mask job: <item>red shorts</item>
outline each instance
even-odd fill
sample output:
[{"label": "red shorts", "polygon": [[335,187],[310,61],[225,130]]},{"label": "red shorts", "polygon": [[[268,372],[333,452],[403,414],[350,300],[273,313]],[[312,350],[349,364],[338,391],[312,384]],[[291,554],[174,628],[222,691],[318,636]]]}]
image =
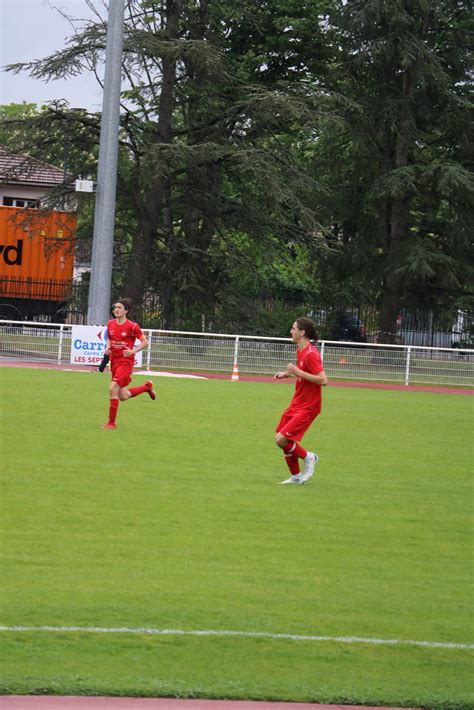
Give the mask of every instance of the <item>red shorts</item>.
[{"label": "red shorts", "polygon": [[301,441],[305,433],[315,419],[318,415],[318,413],[304,411],[297,411],[297,412],[286,409],[283,413],[281,418],[277,426],[276,431],[289,440],[294,441]]},{"label": "red shorts", "polygon": [[118,384],[120,388],[125,387],[131,382],[132,378],[131,376],[134,363],[134,357],[127,359],[121,358],[115,361],[113,359],[111,362],[112,380]]}]

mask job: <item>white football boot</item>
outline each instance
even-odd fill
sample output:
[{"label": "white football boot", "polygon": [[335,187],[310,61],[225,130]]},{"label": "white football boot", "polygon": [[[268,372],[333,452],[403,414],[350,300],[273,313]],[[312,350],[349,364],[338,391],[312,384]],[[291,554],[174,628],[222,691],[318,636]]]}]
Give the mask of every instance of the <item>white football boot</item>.
[{"label": "white football boot", "polygon": [[315,468],[318,462],[318,455],[312,452],[308,452],[304,460],[304,467],[303,471],[301,475],[301,482],[304,483],[306,482],[313,476]]},{"label": "white football boot", "polygon": [[291,484],[300,484],[304,483],[301,473],[293,475],[289,478],[282,481],[278,483],[282,485]]}]

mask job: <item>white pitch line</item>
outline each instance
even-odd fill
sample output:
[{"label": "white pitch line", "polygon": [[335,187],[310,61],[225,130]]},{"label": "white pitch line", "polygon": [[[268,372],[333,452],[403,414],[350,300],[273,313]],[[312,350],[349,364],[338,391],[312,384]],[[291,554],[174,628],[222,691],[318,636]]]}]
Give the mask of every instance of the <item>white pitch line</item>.
[{"label": "white pitch line", "polygon": [[114,634],[139,634],[163,636],[169,635],[184,636],[266,638],[267,639],[284,639],[297,641],[318,642],[334,642],[350,644],[356,643],[378,645],[404,645],[433,648],[469,650],[474,648],[474,644],[468,643],[420,641],[407,639],[390,639],[368,638],[353,636],[325,636],[262,632],[250,632],[230,630],[193,630],[171,629],[137,628],[121,627],[111,628],[68,626],[19,626],[0,626],[0,632],[46,632],[79,633]]},{"label": "white pitch line", "polygon": [[207,380],[208,378],[204,376],[200,376],[189,373],[177,373],[162,371],[143,370],[141,371],[137,371],[132,374],[136,375],[153,376],[176,378],[201,379]]}]

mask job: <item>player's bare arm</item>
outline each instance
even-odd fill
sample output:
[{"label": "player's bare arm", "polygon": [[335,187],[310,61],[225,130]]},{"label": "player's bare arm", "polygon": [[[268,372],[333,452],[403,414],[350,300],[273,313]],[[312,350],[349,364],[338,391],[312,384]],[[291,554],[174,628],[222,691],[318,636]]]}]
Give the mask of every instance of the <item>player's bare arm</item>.
[{"label": "player's bare arm", "polygon": [[273,377],[273,379],[281,379],[291,377],[291,375],[287,372],[278,372],[280,373],[276,373]]},{"label": "player's bare arm", "polygon": [[319,374],[313,374],[306,372],[302,370],[292,363],[288,363],[287,370],[290,374],[287,376],[296,376],[318,385],[326,386],[328,381],[326,374],[323,369]]},{"label": "player's bare arm", "polygon": [[145,335],[140,340],[140,344],[131,349],[125,349],[123,353],[124,356],[127,357],[135,356],[136,354],[147,347],[148,347],[149,342]]}]

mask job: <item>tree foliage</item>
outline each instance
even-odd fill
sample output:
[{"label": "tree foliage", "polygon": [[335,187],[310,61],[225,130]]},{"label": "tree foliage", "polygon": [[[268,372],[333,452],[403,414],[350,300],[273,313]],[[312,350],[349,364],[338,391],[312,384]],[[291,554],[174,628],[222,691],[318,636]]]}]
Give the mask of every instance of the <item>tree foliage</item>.
[{"label": "tree foliage", "polygon": [[[250,328],[259,320],[257,303],[331,303],[335,306],[367,302],[381,305],[380,339],[394,339],[397,313],[402,306],[423,305],[427,307],[463,305],[470,299],[466,285],[472,275],[472,157],[468,118],[470,97],[467,43],[473,20],[462,0],[352,0],[263,0],[259,4],[248,0],[127,0],[124,33],[123,79],[114,274],[116,288],[139,304],[152,294],[159,299],[159,326],[199,328],[203,319],[217,328],[231,322]],[[25,138],[37,156],[50,161],[66,153],[71,176],[95,173],[100,116],[55,103],[31,115],[2,117],[11,141],[20,147]],[[102,3],[87,0],[97,10],[94,21],[78,23],[64,50],[44,59],[11,67],[46,80],[70,75],[86,69],[98,75],[105,49],[106,15]],[[85,197],[85,225],[92,207]]]},{"label": "tree foliage", "polygon": [[461,298],[469,271],[472,275],[472,243],[469,237],[473,184],[471,168],[472,154],[468,147],[470,97],[469,93],[468,28],[473,23],[467,4],[455,0],[443,2],[392,0],[359,0],[347,4],[340,2],[333,18],[333,32],[340,42],[340,55],[335,74],[339,90],[357,103],[357,109],[346,114],[348,129],[341,133],[326,136],[316,156],[328,161],[329,153],[334,152],[342,180],[338,200],[334,173],[329,169],[327,173],[336,197],[335,216],[344,250],[335,266],[339,281],[345,273],[350,279],[357,270],[365,289],[372,292],[381,305],[381,339],[393,340],[397,314],[402,305],[434,305],[442,301],[448,305]]}]

